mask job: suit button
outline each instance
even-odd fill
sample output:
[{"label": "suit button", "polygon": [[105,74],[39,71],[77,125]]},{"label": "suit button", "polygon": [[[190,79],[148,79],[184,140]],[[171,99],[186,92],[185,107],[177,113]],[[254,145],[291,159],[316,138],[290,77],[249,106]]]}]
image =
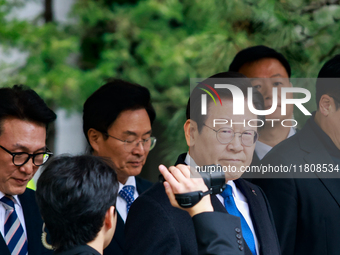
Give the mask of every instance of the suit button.
[{"label": "suit button", "polygon": [[244,247],[243,249],[243,246],[239,245],[239,250],[243,251]]},{"label": "suit button", "polygon": [[240,228],[235,228],[235,230],[238,234],[239,233],[241,232]]},{"label": "suit button", "polygon": [[237,243],[241,245],[243,243],[242,240],[237,240]]},{"label": "suit button", "polygon": [[236,238],[239,239],[243,238],[242,237],[240,234],[236,234]]}]

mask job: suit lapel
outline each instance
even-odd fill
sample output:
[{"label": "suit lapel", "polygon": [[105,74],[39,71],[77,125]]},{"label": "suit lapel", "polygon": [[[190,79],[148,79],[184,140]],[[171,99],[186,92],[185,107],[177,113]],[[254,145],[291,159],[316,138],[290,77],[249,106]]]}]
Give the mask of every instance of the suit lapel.
[{"label": "suit lapel", "polygon": [[260,191],[255,185],[253,189],[244,179],[239,179],[234,181],[236,185],[247,199],[248,204],[251,218],[255,231],[258,241],[260,254],[266,255],[270,255],[279,254],[279,248],[276,237],[276,233],[274,230],[273,222],[271,222],[266,203],[261,191]]},{"label": "suit lapel", "polygon": [[[318,163],[322,167],[323,164],[326,164],[327,168],[330,169],[329,166],[330,164],[335,166],[334,162],[330,156],[327,152],[322,143],[317,137],[312,129],[309,125],[305,125],[305,128],[300,131],[304,131],[301,136],[299,140],[300,148],[309,153],[303,158],[310,167],[312,165],[317,166]],[[340,207],[340,172],[334,171],[332,172],[328,171],[324,172],[314,172],[317,177],[323,184],[330,194],[335,200]]]},{"label": "suit lapel", "polygon": [[0,243],[0,254],[5,255],[11,255],[11,253],[10,253],[6,244],[4,240],[2,235],[1,234]]},{"label": "suit lapel", "polygon": [[39,211],[35,201],[35,197],[33,196],[28,196],[29,189],[28,191],[27,188],[24,194],[18,196],[23,209],[23,213],[24,215],[27,235],[28,245],[28,250],[29,254],[39,254],[43,251],[41,251],[42,245],[38,245],[36,244],[41,244],[41,240],[40,239],[42,232],[42,219]]},{"label": "suit lapel", "polygon": [[125,225],[124,222],[119,213],[117,213],[117,223],[115,232],[112,242],[114,239],[118,245],[121,249],[122,251],[124,248],[124,229]]}]

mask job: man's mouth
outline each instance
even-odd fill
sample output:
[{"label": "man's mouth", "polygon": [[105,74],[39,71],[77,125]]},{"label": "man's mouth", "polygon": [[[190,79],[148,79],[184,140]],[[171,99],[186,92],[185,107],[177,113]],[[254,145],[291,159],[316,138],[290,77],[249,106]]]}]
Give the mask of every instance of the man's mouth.
[{"label": "man's mouth", "polygon": [[18,183],[20,185],[26,185],[28,183],[29,179],[25,178],[27,179],[15,178],[13,178],[17,184]]},{"label": "man's mouth", "polygon": [[133,166],[139,166],[143,165],[143,161],[141,160],[137,160],[135,161],[129,161],[128,163],[132,165]]}]

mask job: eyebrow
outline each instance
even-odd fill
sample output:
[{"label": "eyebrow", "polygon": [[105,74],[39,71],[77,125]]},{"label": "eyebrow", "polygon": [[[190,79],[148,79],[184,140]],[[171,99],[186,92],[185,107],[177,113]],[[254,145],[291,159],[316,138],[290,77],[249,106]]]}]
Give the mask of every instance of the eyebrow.
[{"label": "eyebrow", "polygon": [[[269,77],[270,78],[280,77],[284,78],[281,74],[277,73],[278,74],[275,74]],[[259,79],[265,79],[267,78],[259,77],[255,77],[253,78],[249,78],[251,82],[252,81]]]},{"label": "eyebrow", "polygon": [[[137,133],[132,131],[128,131],[130,130],[123,132],[124,134],[137,136]],[[150,130],[148,131],[141,135],[144,135],[151,134],[152,130]]]},{"label": "eyebrow", "polygon": [[[23,145],[17,143],[15,144],[14,145],[15,149],[22,149],[24,151],[29,151],[31,150],[27,147]],[[46,145],[36,150],[35,151],[35,152],[38,151],[42,150],[46,150],[47,146]]]}]

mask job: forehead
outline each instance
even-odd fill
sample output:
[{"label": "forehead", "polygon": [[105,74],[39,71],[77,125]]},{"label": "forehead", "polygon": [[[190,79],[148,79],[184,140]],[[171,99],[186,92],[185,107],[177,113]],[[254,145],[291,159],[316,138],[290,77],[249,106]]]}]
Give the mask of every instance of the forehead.
[{"label": "forehead", "polygon": [[109,128],[109,130],[118,131],[126,131],[141,132],[145,131],[146,132],[150,130],[151,126],[150,119],[147,112],[143,107],[143,109],[129,110],[125,110],[120,113],[117,118]]},{"label": "forehead", "polygon": [[1,121],[0,125],[1,129],[0,142],[7,145],[12,146],[19,144],[28,148],[37,149],[34,147],[41,147],[45,146],[46,134],[46,128],[44,124],[23,120],[15,118],[6,118],[5,120]]},{"label": "forehead", "polygon": [[209,124],[213,123],[214,118],[215,119],[231,119],[235,121],[243,122],[245,119],[247,124],[247,121],[253,119],[257,119],[257,116],[251,112],[250,111],[248,107],[247,100],[247,98],[245,98],[244,103],[244,114],[242,115],[234,115],[233,112],[233,99],[231,98],[223,98],[221,99],[222,103],[222,107],[220,104],[214,104],[214,102],[210,102],[208,106],[207,118],[205,123],[209,123]]},{"label": "forehead", "polygon": [[289,78],[287,72],[285,68],[281,63],[280,61],[274,58],[262,58],[264,59],[257,60],[253,62],[246,63],[240,68],[239,72],[245,75],[250,78],[271,78],[275,76],[279,75],[284,78]]}]

